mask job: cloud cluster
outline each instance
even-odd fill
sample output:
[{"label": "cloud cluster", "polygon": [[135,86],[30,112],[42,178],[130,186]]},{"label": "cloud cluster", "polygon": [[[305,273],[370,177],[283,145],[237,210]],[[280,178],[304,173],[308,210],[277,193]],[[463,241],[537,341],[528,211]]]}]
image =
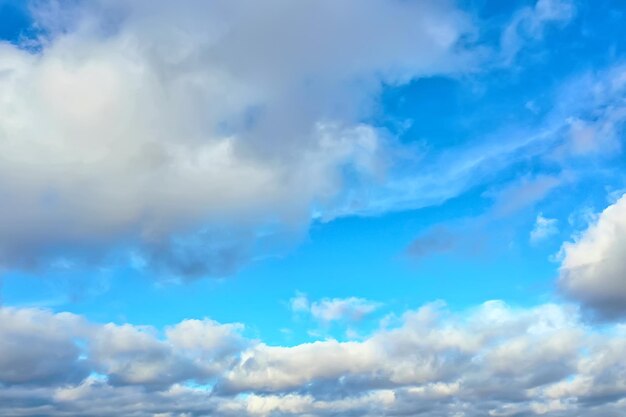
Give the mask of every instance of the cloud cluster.
[{"label": "cloud cluster", "polygon": [[469,18],[447,1],[299,1],[272,0],[261,4],[251,0],[223,1],[91,1],[61,2],[46,0],[32,3],[33,15],[41,38],[21,45],[0,44],[0,267],[26,267],[57,257],[88,259],[131,247],[144,263],[169,273],[190,277],[227,274],[256,253],[259,239],[264,247],[275,245],[275,235],[299,233],[308,222],[312,213],[330,206],[352,182],[380,180],[392,145],[382,130],[363,122],[373,107],[382,84],[401,84],[417,77],[455,72],[467,66],[468,54],[458,43],[472,28]]},{"label": "cloud cluster", "polygon": [[604,210],[585,232],[572,242],[565,243],[561,249],[562,259],[559,283],[562,290],[571,297],[579,301],[592,312],[600,318],[614,318],[626,315],[626,196],[622,196],[619,200]]},{"label": "cloud cluster", "polygon": [[381,328],[362,341],[323,340],[292,346],[275,346],[242,337],[242,326],[216,323],[210,320],[187,320],[161,331],[142,326],[91,323],[73,314],[55,314],[41,310],[6,308],[0,310],[0,416],[32,415],[67,416],[112,415],[157,416],[316,416],[345,415],[381,416],[385,415],[466,416],[617,416],[626,403],[625,330],[621,324],[597,332],[582,323],[573,308],[550,304],[524,309],[515,309],[495,300],[468,311],[453,314],[438,302],[404,314],[398,326]]}]

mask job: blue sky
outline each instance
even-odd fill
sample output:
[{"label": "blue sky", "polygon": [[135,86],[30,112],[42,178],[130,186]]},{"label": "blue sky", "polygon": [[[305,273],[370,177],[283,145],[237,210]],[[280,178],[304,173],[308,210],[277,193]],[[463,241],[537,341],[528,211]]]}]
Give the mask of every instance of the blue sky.
[{"label": "blue sky", "polygon": [[[0,0],[0,340],[0,398],[0,415],[110,415],[86,398],[110,399],[111,410],[139,416],[322,415],[527,416],[618,416],[626,407],[624,320],[626,316],[626,174],[623,149],[626,112],[626,10],[620,1],[531,0],[525,1],[270,0],[266,1],[24,1]],[[43,347],[58,349],[58,362]]]}]

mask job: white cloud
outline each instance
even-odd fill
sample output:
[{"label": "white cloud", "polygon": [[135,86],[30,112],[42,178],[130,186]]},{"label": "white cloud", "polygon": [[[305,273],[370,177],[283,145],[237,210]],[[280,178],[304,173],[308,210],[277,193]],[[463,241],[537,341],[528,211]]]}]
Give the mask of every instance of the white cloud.
[{"label": "white cloud", "polygon": [[229,355],[239,350],[244,344],[244,340],[240,333],[244,330],[244,326],[240,324],[221,324],[208,319],[202,320],[185,320],[175,326],[170,327],[166,329],[167,338],[175,348],[184,350],[189,353],[195,353],[201,356],[207,352],[213,355],[213,359]]},{"label": "white cloud", "polygon": [[101,327],[89,340],[90,352],[92,358],[97,365],[99,371],[107,375],[109,383],[113,385],[138,385],[151,388],[168,387],[174,383],[189,380],[203,382],[221,373],[236,357],[246,344],[240,333],[244,327],[239,324],[220,324],[208,319],[202,320],[185,320],[174,326],[166,328],[164,341],[158,338],[156,330],[150,327],[108,324]]},{"label": "white cloud", "polygon": [[368,416],[405,415],[452,416],[462,412],[467,417],[506,415],[602,416],[613,415],[626,403],[625,326],[615,325],[596,330],[584,324],[572,307],[549,304],[518,310],[495,300],[464,312],[452,313],[439,303],[405,313],[398,327],[378,330],[362,341],[340,342],[332,339],[290,346],[273,346],[241,337],[242,325],[217,323],[210,320],[187,320],[166,329],[163,335],[149,327],[92,323],[72,314],[53,314],[42,310],[3,308],[0,313],[0,416],[44,414],[49,416],[134,415],[140,417],[158,415],[182,416],[359,415]]},{"label": "white cloud", "polygon": [[558,220],[544,217],[541,213],[538,215],[534,226],[530,233],[530,240],[533,244],[544,240],[557,233],[558,233]]},{"label": "white cloud", "polygon": [[626,196],[622,196],[619,200],[605,209],[586,231],[572,242],[565,243],[561,250],[562,259],[559,285],[564,292],[603,318],[612,318],[626,314]]},{"label": "white cloud", "polygon": [[[274,0],[262,4],[248,0],[226,1],[115,1],[39,2],[35,14],[47,37],[36,52],[4,43],[0,45],[0,237],[0,262],[7,267],[26,266],[57,256],[107,255],[113,246],[136,247],[149,266],[190,277],[227,274],[256,253],[259,234],[272,243],[268,229],[295,235],[307,225],[312,209],[332,208],[333,201],[353,181],[369,181],[384,174],[389,142],[378,128],[360,122],[369,114],[382,83],[402,84],[416,77],[454,72],[466,67],[468,56],[456,42],[471,29],[471,22],[448,1],[401,2],[377,0],[336,2],[331,0],[294,2]],[[351,180],[342,176],[349,168]]]}]

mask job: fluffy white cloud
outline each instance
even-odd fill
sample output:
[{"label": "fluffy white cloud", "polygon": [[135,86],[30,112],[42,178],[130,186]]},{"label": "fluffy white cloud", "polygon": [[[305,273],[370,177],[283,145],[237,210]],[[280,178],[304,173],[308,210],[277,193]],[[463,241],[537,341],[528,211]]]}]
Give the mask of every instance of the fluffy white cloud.
[{"label": "fluffy white cloud", "polygon": [[4,42],[0,46],[0,262],[5,266],[27,266],[50,257],[109,253],[112,246],[134,247],[149,265],[189,277],[226,274],[255,253],[258,236],[271,242],[271,232],[294,233],[307,224],[312,210],[329,206],[350,181],[366,181],[383,176],[389,144],[381,130],[361,122],[368,114],[383,83],[404,83],[416,77],[453,72],[467,65],[467,56],[457,41],[472,29],[468,18],[447,1],[298,1],[273,0],[260,4],[254,1],[118,1],[35,2],[34,15],[44,35],[37,48],[21,48]]},{"label": "fluffy white cloud", "polygon": [[626,314],[626,196],[622,196],[619,200],[600,213],[596,221],[580,236],[572,242],[565,243],[561,250],[562,257],[561,272],[559,283],[564,292],[581,303],[602,318],[612,318]]},{"label": "fluffy white cloud", "polygon": [[405,313],[398,327],[380,329],[362,341],[324,340],[292,346],[275,346],[242,338],[240,324],[222,325],[209,320],[188,320],[166,329],[163,334],[152,328],[131,325],[95,324],[70,314],[53,314],[42,310],[3,308],[0,332],[0,415],[99,416],[130,415],[141,416],[250,416],[411,415],[480,417],[486,415],[615,416],[626,403],[625,326],[616,325],[597,331],[581,322],[575,309],[551,304],[517,310],[495,300],[461,313],[452,313],[439,303]]},{"label": "fluffy white cloud", "polygon": [[189,353],[197,353],[204,356],[208,351],[215,357],[222,357],[238,351],[245,343],[241,333],[244,328],[242,324],[221,324],[208,319],[202,320],[186,320],[176,325],[166,329],[167,338],[172,345]]}]

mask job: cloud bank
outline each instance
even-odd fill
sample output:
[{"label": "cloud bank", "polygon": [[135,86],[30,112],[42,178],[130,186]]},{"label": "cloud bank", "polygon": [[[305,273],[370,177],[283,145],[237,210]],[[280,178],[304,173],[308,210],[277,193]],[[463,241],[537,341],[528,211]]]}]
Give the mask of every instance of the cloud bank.
[{"label": "cloud bank", "polygon": [[292,346],[275,346],[243,337],[244,328],[238,324],[220,324],[208,319],[184,321],[161,331],[152,327],[127,324],[98,324],[69,313],[54,314],[45,310],[10,308],[0,309],[0,415],[97,416],[121,415],[146,416],[322,416],[339,415],[386,416],[396,415],[457,416],[618,416],[626,403],[626,385],[623,353],[626,349],[625,329],[620,324],[598,331],[583,324],[574,308],[552,304],[520,309],[493,300],[468,311],[453,313],[438,302],[404,314],[397,327],[384,327],[360,341],[323,340]]}]

